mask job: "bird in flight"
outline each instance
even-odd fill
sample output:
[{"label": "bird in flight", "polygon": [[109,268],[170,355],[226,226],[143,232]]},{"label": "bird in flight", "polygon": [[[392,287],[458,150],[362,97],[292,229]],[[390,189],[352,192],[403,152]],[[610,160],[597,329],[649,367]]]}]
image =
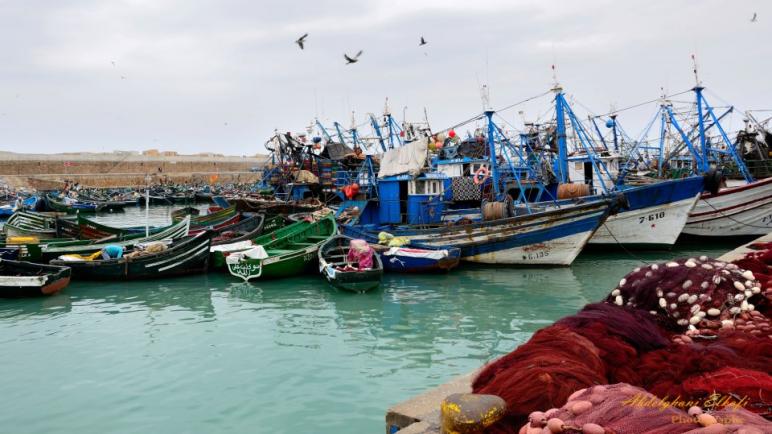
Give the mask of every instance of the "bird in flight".
[{"label": "bird in flight", "polygon": [[116,67],[116,65],[115,61],[111,61],[113,67]]},{"label": "bird in flight", "polygon": [[427,43],[424,38],[425,37],[421,36],[419,46],[422,46],[427,44]]},{"label": "bird in flight", "polygon": [[344,57],[347,62],[346,64],[349,64],[356,63],[363,52],[361,49],[353,58],[348,56],[347,54],[344,54]]},{"label": "bird in flight", "polygon": [[306,33],[303,35],[294,42],[300,47],[301,51],[302,50],[304,49],[304,45],[305,41],[308,36],[308,33]]},{"label": "bird in flight", "polygon": [[127,78],[125,76],[121,76],[121,79],[124,80]]},{"label": "bird in flight", "polygon": [[753,16],[750,21],[752,22],[756,22],[757,20],[757,14],[758,13],[754,12]]}]

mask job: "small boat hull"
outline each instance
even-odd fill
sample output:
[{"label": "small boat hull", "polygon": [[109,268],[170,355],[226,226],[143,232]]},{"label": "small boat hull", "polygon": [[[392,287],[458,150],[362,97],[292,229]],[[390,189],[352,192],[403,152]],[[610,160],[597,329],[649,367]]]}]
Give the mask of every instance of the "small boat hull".
[{"label": "small boat hull", "polygon": [[202,273],[208,269],[208,263],[210,243],[210,233],[201,233],[199,235],[178,241],[170,248],[162,252],[131,258],[125,256],[119,259],[86,261],[74,261],[52,260],[51,264],[71,267],[73,278],[87,280],[137,280],[161,278]]},{"label": "small boat hull", "polygon": [[[609,214],[609,201],[601,200],[580,205],[571,205],[560,208],[527,215],[474,223],[425,229],[417,227],[375,228],[367,230],[371,238],[376,237],[379,231],[386,230],[396,236],[409,238],[412,246],[431,249],[447,249],[456,247],[461,249],[461,259],[465,261],[489,264],[532,265],[549,265],[566,266],[570,265]],[[363,228],[353,227],[359,230]]]},{"label": "small boat hull", "polygon": [[461,251],[457,248],[434,250],[407,248],[397,248],[378,251],[385,270],[383,271],[397,273],[424,273],[447,272],[459,265],[461,257]]},{"label": "small boat hull", "polygon": [[590,240],[589,245],[620,245],[643,247],[668,247],[674,245],[685,225],[690,212],[704,188],[704,178],[699,175],[681,179],[662,181],[651,184],[629,187],[622,190],[629,204],[629,208],[622,210],[615,215],[611,215]]},{"label": "small boat hull", "polygon": [[689,235],[703,237],[759,236],[764,235],[772,231],[772,178],[766,178],[749,184],[723,189],[716,194],[703,194],[698,201],[690,214],[683,232]]},{"label": "small boat hull", "polygon": [[[372,256],[372,266],[364,269],[358,269],[349,265],[348,260],[352,238],[342,235],[337,235],[332,237],[320,246],[318,254],[319,260],[319,271],[331,285],[340,289],[353,292],[365,292],[377,288],[380,284],[383,273],[383,265],[378,254],[372,247],[368,247],[369,251]],[[368,246],[365,241],[360,241],[363,245]]]},{"label": "small boat hull", "polygon": [[690,212],[699,198],[699,194],[694,197],[662,205],[658,205],[637,210],[625,211],[609,217],[590,240],[589,245],[615,245],[622,244],[628,246],[651,247],[668,247],[674,245],[686,223]]},{"label": "small boat hull", "polygon": [[[304,272],[311,271],[318,265],[318,248],[337,232],[337,226],[333,216],[327,216],[315,222],[299,222],[252,240],[254,244],[263,247],[265,255],[260,259],[247,257],[244,250],[229,252],[225,260],[228,269],[231,274],[244,280],[279,278],[296,276]],[[228,250],[228,245],[220,247]]]},{"label": "small boat hull", "polygon": [[60,291],[69,285],[71,276],[71,269],[65,266],[43,265],[20,261],[16,261],[1,259],[0,264],[0,297],[25,297],[51,295]]}]

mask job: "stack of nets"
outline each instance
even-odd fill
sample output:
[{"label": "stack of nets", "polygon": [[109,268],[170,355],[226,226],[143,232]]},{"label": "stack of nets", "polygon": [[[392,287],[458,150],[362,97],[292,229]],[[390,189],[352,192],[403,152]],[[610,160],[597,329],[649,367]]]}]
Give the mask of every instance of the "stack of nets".
[{"label": "stack of nets", "polygon": [[742,432],[748,434],[757,434],[768,433],[772,425],[763,418],[740,407],[726,407],[722,409],[709,410],[685,401],[663,400],[644,390],[624,383],[610,385],[600,385],[579,390],[570,396],[566,403],[559,408],[555,408],[532,412],[518,432],[523,434],[566,433],[600,434],[609,433],[715,433]]},{"label": "stack of nets", "polygon": [[[484,368],[473,383],[473,392],[498,395],[507,402],[506,418],[490,428],[490,432],[514,433],[522,426],[526,432],[542,432],[547,425],[534,426],[529,417],[531,412],[560,407],[577,398],[577,391],[587,388],[594,394],[586,399],[594,410],[597,404],[602,411],[560,416],[567,424],[563,432],[646,432],[684,432],[694,429],[730,430],[742,424],[752,432],[772,432],[772,403],[772,335],[769,318],[772,294],[772,256],[760,252],[743,260],[753,265],[753,271],[705,257],[684,259],[637,269],[627,275],[602,303],[588,305],[581,311],[537,332],[530,341]],[[720,413],[737,409],[747,423],[722,423],[713,428],[703,427],[681,409],[669,406],[654,410],[617,404],[632,392],[648,393],[655,398],[677,397],[696,406],[709,405],[709,414],[702,418],[731,422]],[[673,424],[671,418],[685,417],[686,422]],[[615,386],[598,385],[621,383]]]}]

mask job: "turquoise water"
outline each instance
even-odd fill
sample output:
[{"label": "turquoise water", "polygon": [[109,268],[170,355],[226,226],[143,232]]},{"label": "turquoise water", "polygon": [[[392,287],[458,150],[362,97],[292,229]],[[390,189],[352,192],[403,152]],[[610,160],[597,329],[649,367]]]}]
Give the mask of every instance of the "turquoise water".
[{"label": "turquoise water", "polygon": [[[344,293],[332,288],[319,276],[304,276],[286,280],[248,284],[234,281],[229,275],[214,274],[148,282],[74,283],[61,294],[40,299],[0,300],[0,389],[5,402],[0,407],[1,431],[17,434],[38,433],[383,433],[385,409],[398,402],[473,369],[525,341],[536,330],[604,296],[623,275],[641,263],[623,252],[582,254],[571,269],[466,267],[445,275],[410,276],[386,275],[381,289],[365,294]],[[691,244],[669,252],[634,253],[646,261],[700,254],[719,256],[733,246]],[[132,210],[125,215],[104,218],[133,225],[142,224],[140,210]],[[153,209],[153,223],[164,224],[169,209]]]}]

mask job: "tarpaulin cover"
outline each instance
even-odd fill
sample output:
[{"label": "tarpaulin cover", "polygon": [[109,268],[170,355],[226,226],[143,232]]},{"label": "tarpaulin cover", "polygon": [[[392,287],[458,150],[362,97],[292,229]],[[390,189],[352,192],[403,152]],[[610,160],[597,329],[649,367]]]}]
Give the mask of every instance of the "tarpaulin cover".
[{"label": "tarpaulin cover", "polygon": [[392,176],[402,174],[418,175],[425,164],[428,150],[428,138],[423,138],[394,149],[390,150],[383,155],[380,165],[378,177]]}]

